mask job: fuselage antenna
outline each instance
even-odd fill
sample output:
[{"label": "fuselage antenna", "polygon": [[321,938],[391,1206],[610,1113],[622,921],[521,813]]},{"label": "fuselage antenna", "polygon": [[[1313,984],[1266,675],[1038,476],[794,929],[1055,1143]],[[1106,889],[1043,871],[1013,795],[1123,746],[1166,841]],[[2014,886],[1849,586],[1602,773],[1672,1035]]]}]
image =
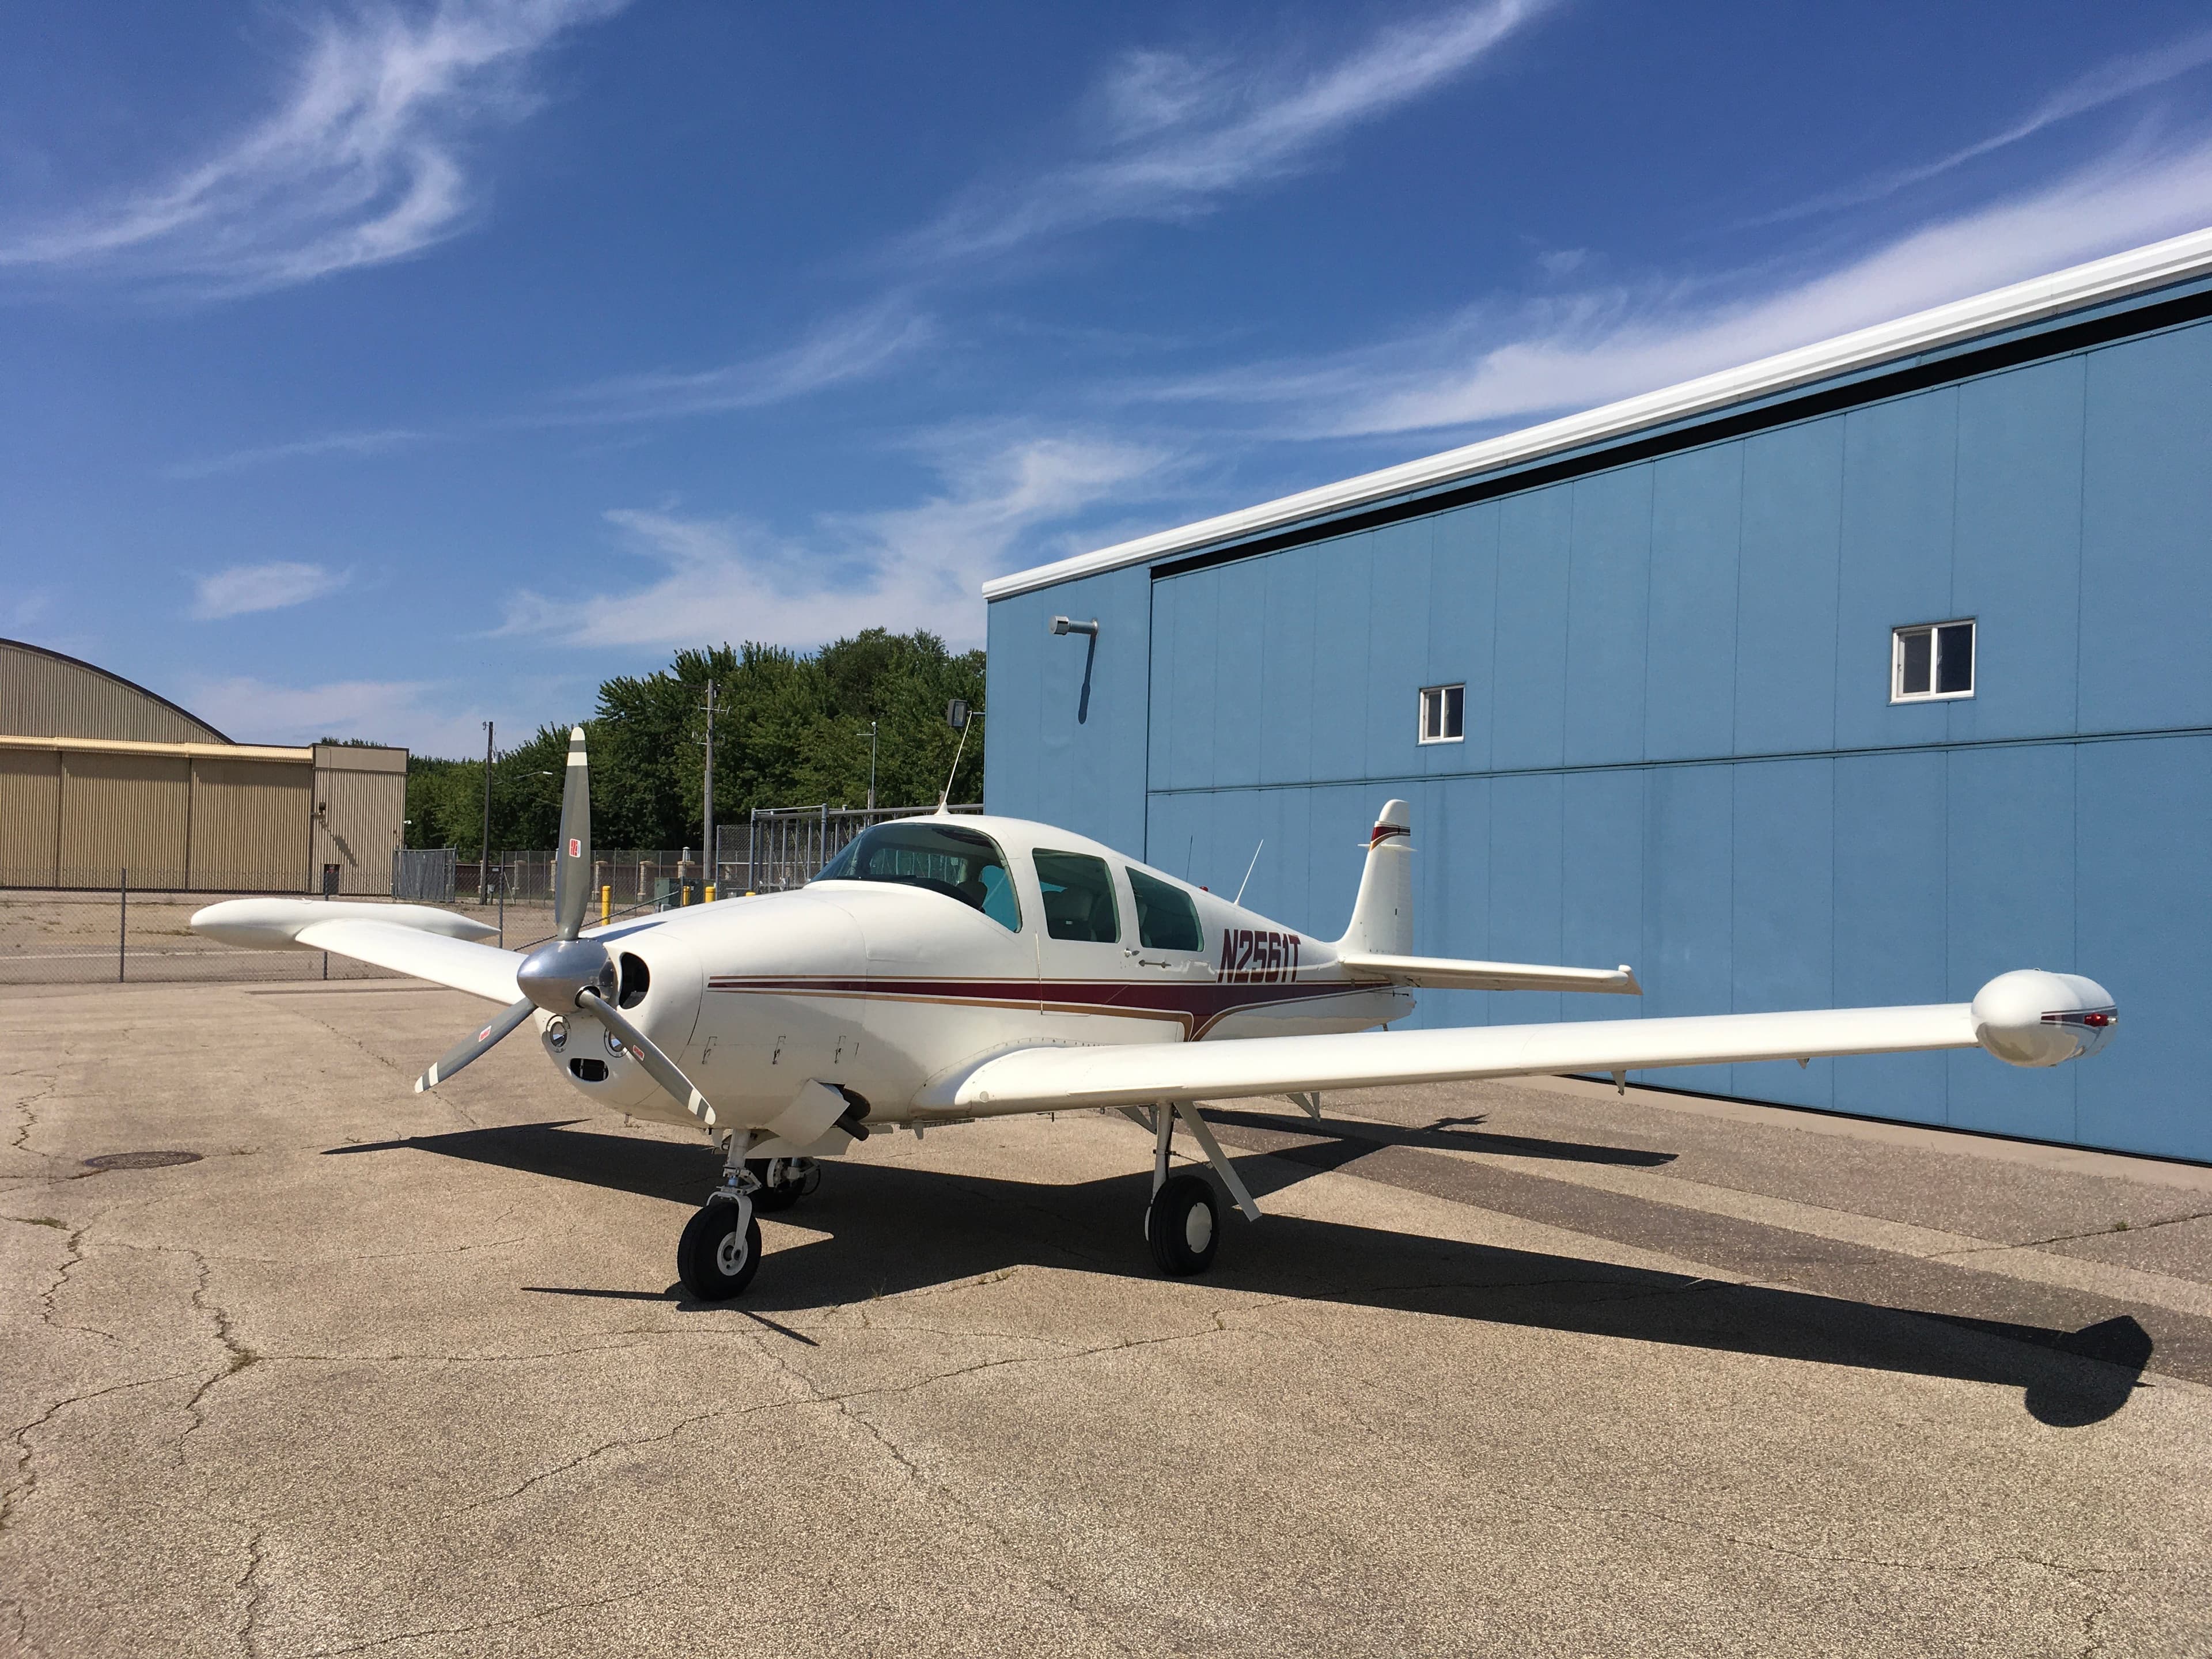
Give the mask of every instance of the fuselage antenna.
[{"label": "fuselage antenna", "polygon": [[1242,896],[1256,866],[1256,861],[1265,843],[1263,836],[1256,846],[1244,878],[1241,883],[1232,903],[1241,905]]},{"label": "fuselage antenna", "polygon": [[937,811],[939,816],[949,815],[949,799],[964,750],[965,737],[970,724],[983,718],[985,710],[970,708],[964,699],[954,699],[948,704],[947,722],[960,732],[960,739],[956,750],[956,756],[941,795]]}]

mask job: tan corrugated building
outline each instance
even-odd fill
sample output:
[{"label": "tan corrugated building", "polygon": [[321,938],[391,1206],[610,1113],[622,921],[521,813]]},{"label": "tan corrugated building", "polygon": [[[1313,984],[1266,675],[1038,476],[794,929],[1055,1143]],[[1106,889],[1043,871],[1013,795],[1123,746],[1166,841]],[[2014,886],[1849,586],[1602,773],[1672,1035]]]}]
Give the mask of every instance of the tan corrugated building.
[{"label": "tan corrugated building", "polygon": [[405,815],[405,750],[329,744],[297,748],[237,744],[177,705],[99,667],[34,646],[0,639],[0,886],[113,888],[125,878],[137,890],[301,891],[387,894]]}]

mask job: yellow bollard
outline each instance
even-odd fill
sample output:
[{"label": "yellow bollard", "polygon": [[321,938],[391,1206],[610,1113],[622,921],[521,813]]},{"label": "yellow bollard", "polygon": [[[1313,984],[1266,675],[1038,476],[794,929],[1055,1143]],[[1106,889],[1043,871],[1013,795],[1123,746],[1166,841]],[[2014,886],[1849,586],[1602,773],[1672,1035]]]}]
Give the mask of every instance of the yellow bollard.
[{"label": "yellow bollard", "polygon": [[679,880],[679,908],[688,906],[691,889],[690,884]]},{"label": "yellow bollard", "polygon": [[709,884],[704,888],[704,901],[709,904],[716,901],[716,890],[714,884]]},{"label": "yellow bollard", "polygon": [[601,891],[601,918],[602,925],[607,925],[611,921],[611,884],[603,884]]}]

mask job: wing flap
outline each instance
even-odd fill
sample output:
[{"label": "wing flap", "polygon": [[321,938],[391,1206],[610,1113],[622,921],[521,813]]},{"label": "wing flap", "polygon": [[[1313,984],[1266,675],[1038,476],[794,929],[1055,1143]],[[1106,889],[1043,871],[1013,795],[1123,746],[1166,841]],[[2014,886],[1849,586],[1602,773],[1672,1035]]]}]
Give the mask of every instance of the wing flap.
[{"label": "wing flap", "polygon": [[515,974],[523,959],[519,952],[380,921],[341,918],[310,924],[294,936],[301,947],[325,950],[508,1006],[521,999]]},{"label": "wing flap", "polygon": [[1340,954],[1339,961],[1349,970],[1413,988],[1564,991],[1641,994],[1641,988],[1630,967],[1601,969],[1354,952]]},{"label": "wing flap", "polygon": [[981,1115],[1237,1097],[1433,1082],[1977,1047],[1970,1005],[1960,1004],[1295,1036],[1195,1042],[1025,1048],[998,1056],[927,1090],[916,1103],[924,1110],[957,1110]]}]

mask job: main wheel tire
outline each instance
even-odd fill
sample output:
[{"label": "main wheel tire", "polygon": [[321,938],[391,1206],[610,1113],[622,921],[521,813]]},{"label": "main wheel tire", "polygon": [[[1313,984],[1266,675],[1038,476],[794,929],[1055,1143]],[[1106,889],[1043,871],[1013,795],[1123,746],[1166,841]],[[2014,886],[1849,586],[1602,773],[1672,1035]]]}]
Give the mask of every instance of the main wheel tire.
[{"label": "main wheel tire", "polygon": [[1154,1196],[1146,1212],[1146,1235],[1157,1266],[1171,1276],[1186,1276],[1204,1272],[1212,1262],[1218,1244],[1219,1206],[1211,1184],[1199,1176],[1184,1172],[1169,1178]]},{"label": "main wheel tire", "polygon": [[750,1281],[760,1262],[761,1240],[757,1220],[749,1217],[742,1236],[737,1227],[740,1206],[729,1201],[714,1201],[704,1206],[686,1225],[679,1241],[678,1264],[679,1279],[696,1299],[706,1302],[725,1301],[739,1294]]},{"label": "main wheel tire", "polygon": [[787,1209],[797,1202],[802,1193],[802,1188],[791,1183],[769,1184],[770,1160],[752,1159],[745,1161],[745,1168],[763,1184],[751,1194],[757,1212],[775,1212]]}]

